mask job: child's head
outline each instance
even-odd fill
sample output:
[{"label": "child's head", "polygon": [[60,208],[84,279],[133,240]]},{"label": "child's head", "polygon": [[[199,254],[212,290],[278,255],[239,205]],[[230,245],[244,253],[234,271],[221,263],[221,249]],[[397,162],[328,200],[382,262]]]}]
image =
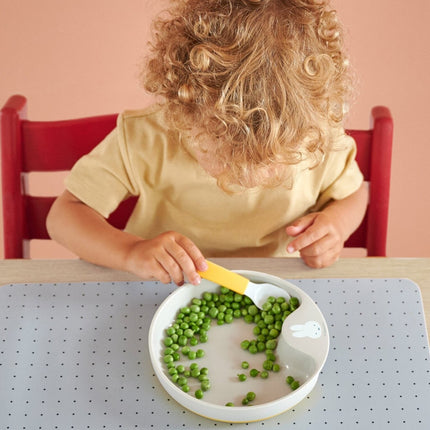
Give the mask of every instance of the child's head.
[{"label": "child's head", "polygon": [[[327,125],[340,125],[350,84],[347,62],[343,51],[341,28],[334,11],[328,10],[328,0],[176,0],[167,18],[160,18],[155,24],[153,52],[143,71],[145,88],[153,93],[164,97],[168,120],[182,131],[189,130],[197,125],[201,133],[201,142],[210,142],[213,147],[209,149],[226,168],[218,179],[221,186],[225,187],[232,183],[246,184],[249,177],[258,178],[258,172],[264,172],[256,182],[265,185],[273,185],[286,178],[289,170],[282,167],[310,160],[317,165],[328,148]],[[267,176],[268,166],[274,174]]]}]

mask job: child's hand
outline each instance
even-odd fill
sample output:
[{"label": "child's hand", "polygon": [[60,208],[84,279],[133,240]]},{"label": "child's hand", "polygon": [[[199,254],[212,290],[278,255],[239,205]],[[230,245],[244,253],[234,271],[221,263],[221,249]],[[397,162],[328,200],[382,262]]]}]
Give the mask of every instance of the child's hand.
[{"label": "child's hand", "polygon": [[323,212],[316,212],[304,216],[298,219],[292,224],[286,227],[286,234],[296,238],[287,246],[287,250],[290,254],[298,250],[302,258],[307,265],[314,268],[320,268],[328,266],[337,261],[343,248],[344,240],[338,220],[330,214]]},{"label": "child's hand", "polygon": [[187,278],[189,282],[195,285],[199,284],[201,279],[196,270],[203,271],[207,270],[207,265],[205,259],[198,248],[190,239],[176,232],[166,232],[150,240],[138,240],[131,248],[127,255],[126,269],[144,279],[154,279],[159,280],[164,283],[168,283],[172,281],[178,285],[182,285]]}]

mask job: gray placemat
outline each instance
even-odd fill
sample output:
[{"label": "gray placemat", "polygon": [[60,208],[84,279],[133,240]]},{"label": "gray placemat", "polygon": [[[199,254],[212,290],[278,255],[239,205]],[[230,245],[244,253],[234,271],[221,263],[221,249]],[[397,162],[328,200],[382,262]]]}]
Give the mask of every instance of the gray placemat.
[{"label": "gray placemat", "polygon": [[313,298],[325,316],[329,327],[331,345],[328,359],[315,388],[310,395],[292,410],[266,421],[244,424],[229,424],[207,420],[185,410],[167,395],[154,375],[147,350],[148,329],[153,315],[159,305],[175,287],[152,282],[25,284],[2,286],[0,290],[0,429],[183,429],[229,428],[270,429],[281,428],[304,429],[430,429],[430,358],[421,295],[418,287],[407,279],[319,279],[293,281]]}]

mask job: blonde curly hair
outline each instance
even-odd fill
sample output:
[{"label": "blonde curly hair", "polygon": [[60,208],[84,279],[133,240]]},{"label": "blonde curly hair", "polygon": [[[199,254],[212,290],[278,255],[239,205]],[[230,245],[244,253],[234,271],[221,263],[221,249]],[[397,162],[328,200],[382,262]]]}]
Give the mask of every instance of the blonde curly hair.
[{"label": "blonde curly hair", "polygon": [[307,165],[317,166],[331,146],[327,128],[341,126],[351,84],[348,62],[343,49],[342,29],[335,12],[329,9],[329,0],[174,0],[167,17],[160,16],[154,23],[154,40],[151,48],[152,52],[142,71],[143,84],[146,90],[162,97],[167,119],[173,127],[190,135],[192,128],[198,123],[200,132],[197,144],[206,151],[210,142],[210,152],[223,167],[217,178],[219,186],[226,190],[232,185],[248,185],[274,186],[291,181],[293,175],[288,167],[307,161]]}]

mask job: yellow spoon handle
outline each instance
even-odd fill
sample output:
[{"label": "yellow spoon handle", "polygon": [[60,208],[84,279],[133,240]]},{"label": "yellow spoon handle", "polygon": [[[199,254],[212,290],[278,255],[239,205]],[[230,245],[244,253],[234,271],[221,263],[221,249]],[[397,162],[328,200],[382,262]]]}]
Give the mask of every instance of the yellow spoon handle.
[{"label": "yellow spoon handle", "polygon": [[208,267],[206,271],[202,272],[198,272],[202,278],[203,278],[216,283],[238,293],[242,295],[244,294],[249,282],[248,279],[236,273],[229,270],[210,261],[206,260]]}]

